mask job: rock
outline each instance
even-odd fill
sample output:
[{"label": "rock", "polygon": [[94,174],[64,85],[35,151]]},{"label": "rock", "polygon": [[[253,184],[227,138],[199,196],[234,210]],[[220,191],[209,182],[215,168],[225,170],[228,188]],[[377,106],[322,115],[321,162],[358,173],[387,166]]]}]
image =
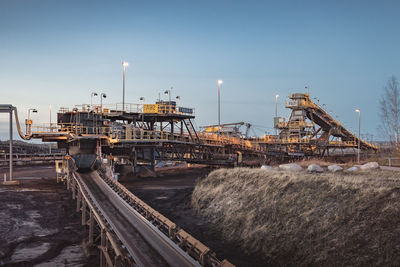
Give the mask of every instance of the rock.
[{"label": "rock", "polygon": [[292,171],[301,171],[302,169],[302,167],[300,165],[293,163],[289,164],[283,164],[279,165],[279,169],[281,170]]},{"label": "rock", "polygon": [[336,172],[343,171],[343,168],[337,165],[330,165],[329,167],[328,165],[328,170],[335,173]]},{"label": "rock", "polygon": [[365,164],[360,167],[361,170],[370,170],[379,169],[380,167],[378,163],[376,162],[369,162]]},{"label": "rock", "polygon": [[317,164],[312,164],[308,166],[307,170],[310,172],[314,172],[321,173],[323,172],[323,168]]},{"label": "rock", "polygon": [[354,166],[349,168],[345,171],[348,172],[356,172],[360,169],[358,167]]},{"label": "rock", "polygon": [[262,164],[261,169],[266,170],[273,170],[273,168],[271,166],[267,165],[263,165]]}]

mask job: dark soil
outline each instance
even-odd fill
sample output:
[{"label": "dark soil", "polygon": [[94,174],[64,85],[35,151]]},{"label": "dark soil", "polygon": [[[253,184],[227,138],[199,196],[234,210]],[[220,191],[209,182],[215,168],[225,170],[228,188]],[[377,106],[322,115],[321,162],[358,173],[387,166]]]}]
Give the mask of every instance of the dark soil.
[{"label": "dark soil", "polygon": [[140,178],[130,182],[124,182],[123,184],[136,195],[148,204],[182,228],[214,251],[220,260],[226,259],[236,266],[265,266],[265,262],[260,255],[249,255],[239,248],[239,244],[224,242],[219,232],[206,221],[194,213],[191,207],[191,196],[197,179],[205,178],[211,170],[210,168],[182,168],[165,170],[158,172],[159,177],[153,178]]},{"label": "dark soil", "polygon": [[[87,236],[85,227],[81,226],[80,213],[75,212],[75,203],[64,185],[56,183],[54,167],[26,167],[15,170],[15,179],[20,181],[20,186],[0,186],[0,265],[13,266],[94,266],[98,265],[98,256],[86,257],[83,252],[82,245],[82,240]],[[9,171],[1,168],[0,175],[3,178],[3,173]]]}]

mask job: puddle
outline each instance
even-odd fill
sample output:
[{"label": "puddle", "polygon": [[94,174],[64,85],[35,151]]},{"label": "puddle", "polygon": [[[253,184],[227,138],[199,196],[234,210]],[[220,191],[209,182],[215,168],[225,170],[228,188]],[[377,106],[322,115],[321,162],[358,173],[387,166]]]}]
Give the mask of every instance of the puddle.
[{"label": "puddle", "polygon": [[17,177],[13,179],[17,180],[39,180],[43,178],[41,177]]},{"label": "puddle", "polygon": [[161,196],[154,198],[157,200],[163,199],[167,199],[170,197],[166,196]]},{"label": "puddle", "polygon": [[64,266],[83,266],[85,265],[81,263],[86,261],[86,257],[81,246],[79,245],[73,245],[75,246],[71,246],[64,248],[58,256],[48,261],[41,263],[37,265],[33,265],[36,267],[43,267]]},{"label": "puddle", "polygon": [[28,261],[29,261],[43,254],[50,248],[51,244],[49,243],[41,243],[37,242],[35,243],[21,244],[17,246],[14,253],[11,257],[11,262]]},{"label": "puddle", "polygon": [[41,216],[38,210],[28,210],[30,211],[25,211],[25,213],[28,217],[33,219],[40,218]]},{"label": "puddle", "polygon": [[21,220],[16,221],[15,226],[15,230],[14,228],[15,234],[16,234],[20,235],[19,236],[15,238],[20,241],[24,239],[28,236],[32,236],[32,235],[36,236],[41,237],[53,234],[57,232],[57,229],[47,228],[45,228],[41,227],[37,221],[37,219],[42,217],[38,210],[32,210],[28,211],[25,211],[25,215],[28,217]]},{"label": "puddle", "polygon": [[22,205],[20,204],[6,204],[8,209],[22,209]]},{"label": "puddle", "polygon": [[23,188],[19,190],[15,190],[17,191],[24,192],[37,192],[42,191],[40,192],[46,191],[48,190],[33,189],[27,188]]}]

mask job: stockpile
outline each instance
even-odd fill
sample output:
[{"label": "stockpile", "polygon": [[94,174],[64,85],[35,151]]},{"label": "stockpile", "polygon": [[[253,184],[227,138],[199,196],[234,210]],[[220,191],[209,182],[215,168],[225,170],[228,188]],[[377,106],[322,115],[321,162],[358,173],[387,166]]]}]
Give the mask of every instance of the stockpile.
[{"label": "stockpile", "polygon": [[312,174],[304,171],[296,172],[241,168],[216,170],[198,182],[192,195],[192,206],[197,213],[205,218],[220,231],[226,241],[240,245],[247,253],[261,253],[265,259],[266,265],[352,265],[359,266],[382,265],[392,265],[400,262],[400,172],[375,171],[352,173],[332,173]]}]

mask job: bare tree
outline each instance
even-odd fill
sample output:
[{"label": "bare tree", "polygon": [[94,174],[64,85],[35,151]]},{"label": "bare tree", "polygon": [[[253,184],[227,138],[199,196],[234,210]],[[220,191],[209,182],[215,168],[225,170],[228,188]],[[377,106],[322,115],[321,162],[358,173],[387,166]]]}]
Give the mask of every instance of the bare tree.
[{"label": "bare tree", "polygon": [[380,109],[381,129],[386,138],[398,149],[400,148],[400,121],[399,123],[400,115],[400,99],[399,84],[396,77],[393,74],[389,79],[385,87],[384,88],[384,92],[381,98],[380,103]]}]

